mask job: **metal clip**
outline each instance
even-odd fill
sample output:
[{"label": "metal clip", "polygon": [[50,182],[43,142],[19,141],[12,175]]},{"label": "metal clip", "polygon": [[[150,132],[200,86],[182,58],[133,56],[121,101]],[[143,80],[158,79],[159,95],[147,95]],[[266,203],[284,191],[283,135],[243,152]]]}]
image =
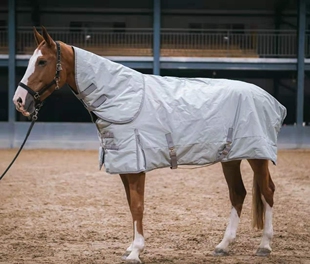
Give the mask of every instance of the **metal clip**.
[{"label": "metal clip", "polygon": [[229,152],[231,148],[231,143],[227,143],[226,146],[222,152],[222,154],[226,156]]},{"label": "metal clip", "polygon": [[40,96],[40,95],[37,91],[34,95],[34,99],[37,100],[39,100]]},{"label": "metal clip", "polygon": [[59,90],[60,89],[59,84],[60,78],[59,77],[55,77],[54,79],[56,83],[56,85],[55,90]]},{"label": "metal clip", "polygon": [[57,71],[61,71],[62,70],[62,66],[61,63],[57,63],[56,65],[56,69]]},{"label": "metal clip", "polygon": [[31,117],[33,121],[36,121],[38,119],[38,115],[39,109],[36,108],[33,115],[31,116],[33,117]]},{"label": "metal clip", "polygon": [[177,158],[176,153],[174,147],[170,147],[172,148],[169,148],[169,154],[171,161],[170,161],[171,163],[171,167],[169,168],[173,169],[176,169],[178,166],[177,162]]}]

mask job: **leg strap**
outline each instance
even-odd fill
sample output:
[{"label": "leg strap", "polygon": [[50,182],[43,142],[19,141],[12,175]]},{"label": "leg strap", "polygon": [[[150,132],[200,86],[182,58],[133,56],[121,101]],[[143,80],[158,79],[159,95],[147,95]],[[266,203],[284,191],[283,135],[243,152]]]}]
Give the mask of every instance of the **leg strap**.
[{"label": "leg strap", "polygon": [[230,150],[231,150],[231,146],[233,133],[233,128],[229,128],[227,136],[226,144],[223,150],[219,152],[218,160],[221,160],[226,157]]},{"label": "leg strap", "polygon": [[178,166],[177,161],[177,157],[176,153],[175,148],[171,134],[172,133],[169,133],[165,135],[166,137],[167,142],[169,150],[170,161],[171,167],[169,168],[173,169],[176,169]]}]

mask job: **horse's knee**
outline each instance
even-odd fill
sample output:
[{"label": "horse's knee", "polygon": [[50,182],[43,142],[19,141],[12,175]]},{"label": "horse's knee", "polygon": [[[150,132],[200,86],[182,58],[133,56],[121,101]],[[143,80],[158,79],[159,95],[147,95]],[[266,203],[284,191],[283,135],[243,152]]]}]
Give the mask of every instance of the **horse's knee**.
[{"label": "horse's knee", "polygon": [[135,218],[135,217],[139,217],[143,215],[144,209],[144,205],[142,203],[138,203],[140,204],[133,205],[132,204],[130,209],[131,209],[132,216]]}]

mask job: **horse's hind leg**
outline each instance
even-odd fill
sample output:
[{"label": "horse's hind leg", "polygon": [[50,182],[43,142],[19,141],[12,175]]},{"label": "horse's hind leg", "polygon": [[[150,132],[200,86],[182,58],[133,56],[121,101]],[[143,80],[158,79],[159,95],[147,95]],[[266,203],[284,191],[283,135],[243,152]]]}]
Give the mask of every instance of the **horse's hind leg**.
[{"label": "horse's hind leg", "polygon": [[273,236],[272,213],[272,209],[274,202],[273,198],[275,189],[275,186],[271,178],[268,167],[268,160],[248,160],[254,172],[253,189],[253,227],[257,227],[259,229],[263,229],[263,234],[262,239],[256,254],[260,256],[268,256],[271,252],[270,242],[271,242]]},{"label": "horse's hind leg", "polygon": [[132,216],[133,222],[133,241],[129,247],[128,247],[126,252],[123,258],[126,262],[131,263],[141,263],[139,256],[139,254],[143,251],[144,247],[143,227],[142,223],[144,207],[144,197],[145,177],[145,173],[141,173],[137,174],[124,174],[120,175],[125,188],[127,200],[129,205]]},{"label": "horse's hind leg", "polygon": [[229,162],[223,162],[222,165],[223,170],[228,186],[230,198],[232,204],[232,208],[228,225],[225,232],[223,240],[216,246],[214,253],[216,255],[220,255],[220,256],[228,254],[228,250],[229,244],[233,242],[236,236],[236,233],[244,200],[246,195],[246,190],[243,183],[240,170],[240,165],[241,161],[231,161]]}]

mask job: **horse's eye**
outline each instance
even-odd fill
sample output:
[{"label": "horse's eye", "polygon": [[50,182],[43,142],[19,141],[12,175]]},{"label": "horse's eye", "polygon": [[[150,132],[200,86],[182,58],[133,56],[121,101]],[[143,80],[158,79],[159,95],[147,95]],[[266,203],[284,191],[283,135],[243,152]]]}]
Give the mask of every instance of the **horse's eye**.
[{"label": "horse's eye", "polygon": [[44,60],[40,60],[38,63],[39,66],[44,66],[46,63],[46,61]]}]

